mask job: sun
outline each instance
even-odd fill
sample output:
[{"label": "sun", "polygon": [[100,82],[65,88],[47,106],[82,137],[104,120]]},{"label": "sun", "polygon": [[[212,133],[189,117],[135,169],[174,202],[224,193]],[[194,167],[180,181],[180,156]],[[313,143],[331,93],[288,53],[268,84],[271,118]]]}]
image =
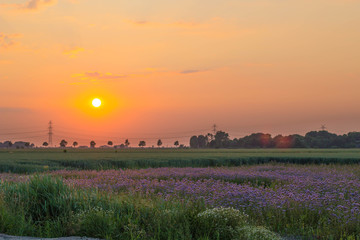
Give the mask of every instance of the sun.
[{"label": "sun", "polygon": [[100,107],[101,105],[101,100],[97,98],[96,98],[92,100],[92,105],[96,108]]}]

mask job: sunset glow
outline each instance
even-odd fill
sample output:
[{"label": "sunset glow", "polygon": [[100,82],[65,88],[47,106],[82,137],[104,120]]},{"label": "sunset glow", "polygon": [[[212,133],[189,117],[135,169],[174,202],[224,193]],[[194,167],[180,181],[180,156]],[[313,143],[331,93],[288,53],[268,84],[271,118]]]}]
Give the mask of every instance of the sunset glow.
[{"label": "sunset glow", "polygon": [[[15,129],[21,126],[28,132],[45,129],[51,119],[54,123],[54,132],[62,130],[53,138],[70,137],[86,133],[106,142],[110,136],[137,139],[147,137],[154,143],[161,136],[168,139],[163,141],[172,145],[173,137],[182,136],[187,140],[191,134],[202,134],[209,131],[214,123],[234,137],[238,137],[255,132],[265,132],[273,134],[305,133],[311,130],[318,130],[324,123],[329,131],[340,133],[360,130],[359,94],[360,84],[360,16],[360,1],[332,0],[307,1],[257,0],[250,1],[216,0],[182,1],[144,0],[122,1],[115,0],[103,1],[68,0],[49,1],[27,0],[0,0],[0,129]],[[34,142],[42,142],[36,133],[21,136],[34,138]],[[102,103],[91,104],[94,98],[100,98]],[[2,140],[6,140],[11,135],[4,135]]]}]

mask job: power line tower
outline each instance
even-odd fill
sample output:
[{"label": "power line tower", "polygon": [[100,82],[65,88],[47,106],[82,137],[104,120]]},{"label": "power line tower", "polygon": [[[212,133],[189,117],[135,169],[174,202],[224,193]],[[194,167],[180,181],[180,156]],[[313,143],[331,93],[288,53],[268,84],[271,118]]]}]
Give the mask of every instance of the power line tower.
[{"label": "power line tower", "polygon": [[214,137],[216,135],[217,131],[217,126],[215,123],[212,127],[213,129]]},{"label": "power line tower", "polygon": [[326,125],[322,125],[321,128],[322,131],[326,131],[327,127],[326,129]]},{"label": "power line tower", "polygon": [[48,140],[49,146],[52,146],[52,142],[53,130],[52,132],[53,128],[52,125],[52,121],[49,121],[48,134]]}]

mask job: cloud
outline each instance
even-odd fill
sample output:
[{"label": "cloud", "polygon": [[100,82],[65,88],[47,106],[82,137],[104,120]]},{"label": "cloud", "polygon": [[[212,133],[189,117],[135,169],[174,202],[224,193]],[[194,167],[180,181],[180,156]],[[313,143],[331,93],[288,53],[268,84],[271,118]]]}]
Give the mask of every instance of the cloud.
[{"label": "cloud", "polygon": [[95,82],[101,80],[115,80],[125,78],[128,76],[124,75],[118,75],[110,73],[92,72],[85,72],[87,73],[77,74],[76,74],[71,77],[77,78],[82,81],[83,81],[82,84],[85,81]]},{"label": "cloud", "polygon": [[137,20],[125,19],[124,22],[125,22],[132,25],[139,26],[146,26],[165,27],[171,27],[188,28],[195,27],[199,26],[204,25],[203,23],[187,21],[168,22],[155,22],[144,20]]},{"label": "cloud", "polygon": [[202,72],[200,70],[190,69],[189,70],[185,70],[180,72],[180,74],[188,74]]},{"label": "cloud", "polygon": [[210,68],[201,70],[199,69],[188,69],[180,71],[178,70],[170,70],[163,68],[152,68],[148,67],[150,68],[144,68],[145,72],[141,74],[130,74],[127,76],[143,76],[157,74],[172,74],[176,75],[183,74],[191,74],[204,72],[214,70]]},{"label": "cloud", "polygon": [[137,25],[142,25],[151,24],[153,23],[148,21],[142,20],[128,20],[128,19],[124,21],[130,24]]},{"label": "cloud", "polygon": [[209,70],[210,69],[206,70],[192,69],[188,69],[180,71],[172,70],[168,70],[164,68],[145,68],[145,73],[141,74],[131,74],[128,76],[143,76],[153,74],[176,74],[174,75],[183,74],[190,74],[204,72]]},{"label": "cloud", "polygon": [[214,70],[212,69],[207,69],[203,70],[195,69],[190,69],[181,71],[173,70],[168,70],[164,68],[158,68],[148,67],[139,72],[135,73],[130,73],[122,75],[118,75],[110,73],[92,72],[88,72],[79,74],[75,74],[71,77],[76,78],[80,81],[73,82],[70,84],[74,85],[85,84],[91,82],[95,83],[102,80],[116,80],[126,78],[138,78],[156,75],[157,76],[167,76],[187,74],[189,75],[192,74],[205,72]]},{"label": "cloud", "polygon": [[49,6],[53,5],[57,3],[57,0],[29,0],[24,3],[12,4],[1,4],[0,6],[13,8],[18,10],[27,11],[36,11]]},{"label": "cloud", "polygon": [[77,56],[79,53],[84,51],[84,48],[76,47],[71,49],[65,50],[64,49],[63,54],[69,56],[70,58],[74,58],[77,57]]},{"label": "cloud", "polygon": [[17,41],[15,39],[19,38],[23,35],[17,34],[10,34],[0,33],[0,48],[2,48],[6,49],[11,47],[17,44]]}]

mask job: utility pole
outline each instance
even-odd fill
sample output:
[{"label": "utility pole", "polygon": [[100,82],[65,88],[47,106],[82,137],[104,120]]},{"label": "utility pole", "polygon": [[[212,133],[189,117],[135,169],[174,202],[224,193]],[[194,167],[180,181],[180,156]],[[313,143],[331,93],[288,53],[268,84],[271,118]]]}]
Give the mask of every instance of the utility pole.
[{"label": "utility pole", "polygon": [[48,142],[50,147],[52,147],[52,138],[53,134],[52,129],[53,131],[52,122],[53,121],[49,121],[49,124],[48,131],[49,129],[48,134]]}]

